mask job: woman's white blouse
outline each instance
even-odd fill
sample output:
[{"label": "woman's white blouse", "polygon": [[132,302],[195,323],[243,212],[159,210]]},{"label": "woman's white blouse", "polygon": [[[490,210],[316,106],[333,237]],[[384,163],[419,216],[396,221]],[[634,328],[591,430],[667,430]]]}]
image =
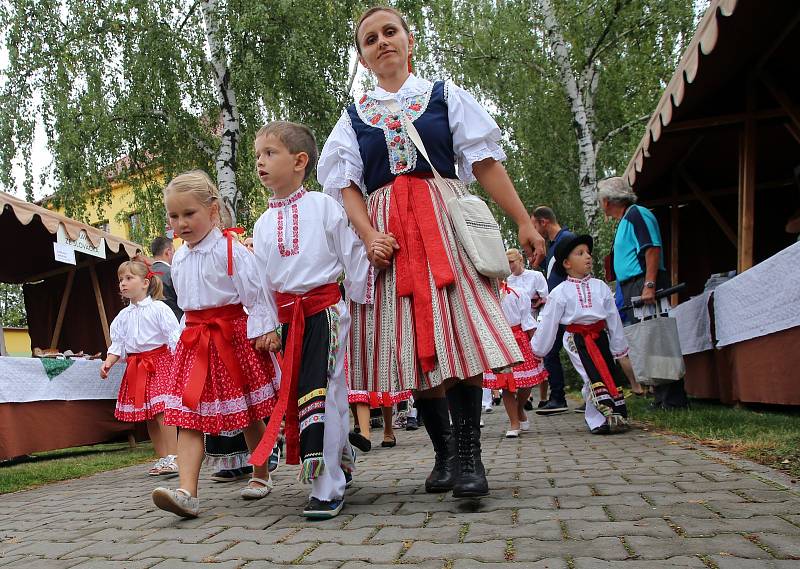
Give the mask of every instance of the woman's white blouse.
[{"label": "woman's white blouse", "polygon": [[537,296],[545,301],[548,296],[548,289],[547,282],[542,272],[526,269],[519,275],[510,275],[507,279],[507,285],[519,291],[522,290],[526,293],[531,301]]},{"label": "woman's white blouse", "polygon": [[319,192],[307,191],[302,187],[284,199],[270,199],[268,208],[256,222],[254,230],[254,250],[262,286],[266,293],[267,302],[274,305],[274,292],[301,294],[323,285],[336,282],[341,274],[345,274],[344,286],[349,297],[360,303],[371,303],[372,285],[374,274],[369,263],[363,243],[349,225],[343,207],[329,196]]},{"label": "woman's white blouse", "polygon": [[536,323],[533,317],[531,307],[531,303],[525,292],[509,287],[509,291],[503,294],[501,301],[501,308],[510,327],[520,325],[523,331],[528,331],[536,328]]},{"label": "woman's white blouse", "polygon": [[180,324],[172,310],[164,302],[154,300],[148,296],[139,303],[133,303],[121,310],[111,323],[110,332],[112,343],[107,353],[116,355],[122,358],[129,354],[139,353],[152,350],[166,344],[171,352],[175,351],[181,332]]},{"label": "woman's white blouse", "polygon": [[[445,88],[450,128],[453,140],[454,157],[459,178],[467,184],[475,180],[472,170],[473,163],[489,158],[502,162],[507,158],[500,146],[501,132],[495,121],[481,105],[465,90],[447,81]],[[317,177],[326,193],[341,201],[341,190],[354,182],[366,194],[363,171],[363,165],[356,135],[351,125],[349,115],[345,109],[326,141],[319,160]],[[368,92],[367,96],[380,100],[394,99],[405,108],[409,99],[432,89],[434,83],[411,74],[397,93],[391,93],[379,87]]]},{"label": "woman's white blouse", "polygon": [[227,240],[219,229],[214,228],[205,238],[193,247],[186,245],[179,248],[173,258],[171,273],[179,307],[184,311],[197,310],[220,307],[233,304],[242,304],[248,312],[247,333],[249,338],[254,338],[275,330],[277,326],[276,314],[268,306],[259,278],[254,256],[236,239],[233,243],[233,276],[227,275]]},{"label": "woman's white blouse", "polygon": [[559,324],[565,325],[576,324],[587,325],[605,319],[609,340],[609,347],[612,355],[616,358],[622,357],[628,353],[628,346],[620,316],[615,303],[614,294],[606,283],[598,279],[589,276],[581,280],[570,277],[552,290],[540,316],[540,322],[531,343],[534,354],[542,358],[551,350],[556,338]]}]

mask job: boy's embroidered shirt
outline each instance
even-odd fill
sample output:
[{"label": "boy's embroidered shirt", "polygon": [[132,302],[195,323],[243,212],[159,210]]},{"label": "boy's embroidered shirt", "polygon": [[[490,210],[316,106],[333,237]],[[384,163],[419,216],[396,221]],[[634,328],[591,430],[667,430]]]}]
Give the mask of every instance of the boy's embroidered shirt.
[{"label": "boy's embroidered shirt", "polygon": [[605,320],[609,337],[609,344],[612,355],[617,358],[627,355],[628,345],[624,332],[620,316],[615,304],[614,295],[606,283],[598,279],[589,276],[583,279],[568,278],[551,291],[540,317],[541,321],[532,340],[532,348],[535,355],[542,357],[549,352],[555,341],[559,325],[582,324],[591,324],[601,320]]},{"label": "boy's embroidered shirt", "polygon": [[254,249],[260,281],[269,303],[274,303],[274,292],[301,294],[323,285],[336,282],[343,271],[345,275],[344,285],[347,295],[353,300],[360,303],[371,303],[372,286],[374,278],[363,243],[348,224],[346,215],[341,205],[332,198],[320,192],[309,192],[302,187],[285,199],[270,199],[268,208],[254,225]]},{"label": "boy's embroidered shirt", "polygon": [[139,353],[152,350],[166,344],[171,352],[175,351],[181,332],[180,325],[174,313],[164,302],[154,300],[148,296],[139,303],[133,303],[121,310],[111,323],[110,332],[112,343],[107,352],[122,357],[132,353]]},{"label": "boy's embroidered shirt", "polygon": [[531,330],[536,327],[536,323],[532,315],[531,304],[530,300],[525,292],[508,285],[508,289],[503,294],[501,301],[501,307],[508,323],[511,327],[519,325],[525,331]]},{"label": "boy's embroidered shirt", "polygon": [[[448,81],[444,83],[444,100],[446,104],[446,119],[452,138],[453,161],[457,168],[458,177],[467,184],[473,181],[472,164],[488,157],[502,162],[507,157],[499,145],[501,133],[495,121],[481,105],[466,91]],[[360,118],[369,124],[386,132],[380,143],[387,146],[388,162],[385,167],[395,174],[414,170],[415,160],[425,160],[417,153],[401,125],[386,122],[383,101],[394,99],[405,111],[410,120],[415,121],[425,113],[435,84],[411,74],[397,93],[391,93],[379,87],[355,98],[354,104]],[[341,190],[354,182],[366,193],[365,170],[359,147],[359,141],[346,108],[323,147],[318,166],[318,179],[322,184],[325,192],[340,201]],[[429,144],[424,132],[419,132],[427,148]]]},{"label": "boy's embroidered shirt", "polygon": [[510,275],[507,279],[508,285],[518,291],[524,291],[530,301],[537,297],[547,300],[548,294],[548,289],[547,282],[542,272],[526,269],[519,275]]},{"label": "boy's embroidered shirt", "polygon": [[171,271],[173,283],[177,294],[179,307],[184,311],[214,308],[229,305],[242,304],[248,312],[247,332],[248,338],[254,338],[275,330],[278,324],[276,314],[267,303],[259,280],[255,257],[239,242],[233,242],[233,276],[227,274],[228,257],[227,240],[219,229],[214,228],[204,239],[191,248],[187,245],[179,248],[174,254]]}]

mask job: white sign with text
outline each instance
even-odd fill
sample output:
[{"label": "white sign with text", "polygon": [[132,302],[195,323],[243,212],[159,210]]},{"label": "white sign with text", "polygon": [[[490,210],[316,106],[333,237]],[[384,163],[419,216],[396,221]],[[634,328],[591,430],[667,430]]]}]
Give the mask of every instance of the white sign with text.
[{"label": "white sign with text", "polygon": [[57,242],[53,242],[55,260],[64,263],[76,265],[75,249],[69,245],[64,244]]},{"label": "white sign with text", "polygon": [[63,225],[59,225],[57,235],[57,243],[70,246],[76,251],[86,254],[105,259],[106,255],[105,239],[101,238],[97,246],[93,245],[86,235],[85,231],[81,231],[77,239],[73,240],[69,237],[64,229]]}]

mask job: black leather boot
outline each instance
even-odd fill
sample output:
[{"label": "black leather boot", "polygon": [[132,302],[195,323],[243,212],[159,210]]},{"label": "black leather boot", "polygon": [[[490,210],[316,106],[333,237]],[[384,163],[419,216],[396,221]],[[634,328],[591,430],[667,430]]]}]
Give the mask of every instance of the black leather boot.
[{"label": "black leather boot", "polygon": [[455,456],[453,440],[450,424],[447,399],[443,398],[436,399],[417,399],[416,407],[435,449],[435,464],[425,483],[425,490],[429,493],[438,493],[447,492],[453,489],[455,477]]},{"label": "black leather boot", "polygon": [[458,470],[453,488],[453,497],[458,498],[473,498],[487,496],[489,492],[488,483],[485,474],[485,470],[481,460],[480,437],[480,424],[482,388],[461,382],[447,391],[447,397],[453,419],[453,428],[456,445]]}]

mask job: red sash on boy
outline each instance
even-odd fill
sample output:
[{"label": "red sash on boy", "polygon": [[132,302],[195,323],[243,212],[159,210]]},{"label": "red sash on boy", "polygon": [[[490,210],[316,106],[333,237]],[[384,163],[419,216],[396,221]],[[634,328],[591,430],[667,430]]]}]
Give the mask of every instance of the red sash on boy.
[{"label": "red sash on boy", "polygon": [[336,283],[329,283],[299,295],[276,292],[276,302],[278,306],[278,319],[283,324],[289,324],[288,335],[286,339],[282,365],[282,374],[280,391],[278,401],[271,415],[266,431],[258,445],[251,455],[250,463],[259,466],[265,463],[272,451],[279,433],[281,422],[285,413],[286,459],[287,464],[299,464],[300,459],[299,452],[298,379],[301,363],[302,350],[305,327],[305,319],[319,313],[340,301],[341,295],[339,287]]},{"label": "red sash on boy", "polygon": [[157,348],[143,352],[126,354],[127,364],[125,374],[125,378],[128,383],[128,389],[134,392],[134,401],[136,410],[144,407],[145,403],[146,388],[148,375],[155,371],[155,357],[170,353],[166,345],[163,345]]},{"label": "red sash on boy", "polygon": [[414,317],[417,355],[423,372],[432,371],[436,365],[436,359],[432,297],[427,273],[429,267],[437,289],[454,284],[455,276],[441,234],[429,186],[424,178],[430,176],[410,175],[399,175],[392,184],[389,218],[389,230],[396,238],[400,246],[394,255],[397,297],[411,297]]},{"label": "red sash on boy", "polygon": [[602,334],[606,327],[606,323],[603,319],[587,325],[575,324],[566,325],[566,331],[571,333],[580,335],[584,338],[588,354],[600,375],[602,380],[605,385],[608,392],[612,397],[617,398],[619,393],[607,364],[600,350],[595,341]]},{"label": "red sash on boy", "polygon": [[185,312],[186,327],[181,336],[181,341],[187,349],[197,347],[182,400],[184,405],[190,409],[197,410],[209,371],[209,355],[212,342],[232,379],[239,385],[245,385],[243,373],[239,364],[233,341],[235,320],[245,315],[242,304],[225,306]]}]

